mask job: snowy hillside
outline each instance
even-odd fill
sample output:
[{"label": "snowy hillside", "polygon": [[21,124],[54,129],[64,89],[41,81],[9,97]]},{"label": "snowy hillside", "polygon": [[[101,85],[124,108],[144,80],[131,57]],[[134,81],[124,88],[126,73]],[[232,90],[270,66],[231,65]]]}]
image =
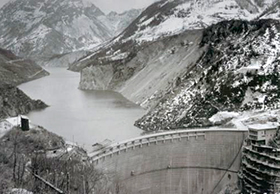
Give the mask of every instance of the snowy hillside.
[{"label": "snowy hillside", "polygon": [[218,22],[231,19],[243,19],[250,20],[261,14],[265,10],[273,5],[274,0],[259,1],[241,0],[178,0],[166,0],[154,4],[144,11],[138,19],[134,21],[132,25],[120,36],[120,39],[125,39],[132,38],[138,41],[150,41],[162,36],[179,33],[187,29],[201,29]]},{"label": "snowy hillside", "polygon": [[[98,62],[100,57],[102,58],[106,57],[113,56],[117,53],[124,56],[131,52],[132,49],[136,53],[143,43],[148,42],[152,42],[156,40],[167,36],[171,36],[175,34],[179,34],[186,30],[203,29],[211,25],[221,21],[233,19],[240,19],[249,20],[260,17],[267,18],[271,17],[275,19],[280,18],[276,13],[278,10],[275,6],[275,0],[266,0],[264,1],[254,0],[255,1],[247,0],[169,0],[165,0],[154,3],[142,12],[140,16],[131,23],[120,35],[103,47],[97,52],[95,52],[83,58],[72,66],[72,70],[79,71],[93,62]],[[109,60],[109,62],[115,61],[117,64],[117,60]],[[123,58],[126,60],[130,60],[130,58]],[[266,13],[269,9],[270,13]],[[104,60],[102,60],[102,64],[104,64]]]},{"label": "snowy hillside", "polygon": [[[152,130],[171,129],[188,126],[204,126],[213,125],[209,118],[218,112],[249,110],[262,107],[273,108],[278,106],[280,97],[278,92],[280,88],[278,81],[279,63],[279,26],[278,1],[270,0],[263,1],[257,0],[195,0],[167,0],[157,2],[149,7],[127,28],[116,38],[96,51],[82,58],[71,66],[72,70],[81,71],[80,88],[88,90],[93,89],[114,90],[119,92],[132,101],[151,111],[135,124],[143,130]],[[264,20],[261,18],[273,18]]]},{"label": "snowy hillside", "polygon": [[279,1],[275,1],[275,2],[271,4],[273,5],[269,7],[258,17],[263,18],[275,18],[279,19],[280,17],[280,3]]},{"label": "snowy hillside", "polygon": [[102,15],[98,17],[99,20],[110,29],[113,34],[116,35],[120,34],[125,28],[129,26],[132,21],[134,20],[141,14],[142,10],[140,9],[131,9],[133,10],[126,11],[120,14],[115,12],[110,12],[110,13],[106,15]]},{"label": "snowy hillside", "polygon": [[[99,17],[106,17],[102,11],[94,5],[90,3],[84,3],[83,0],[14,0],[4,6],[0,11],[0,47],[11,50],[16,54],[20,56],[33,59],[38,61],[43,60],[47,60],[53,56],[83,49],[91,48],[112,38],[115,34],[115,25],[113,21],[111,26],[103,24]],[[136,18],[139,15],[128,16],[127,22]]]},{"label": "snowy hillside", "polygon": [[186,74],[178,87],[172,89],[169,95],[164,96],[159,104],[145,116],[136,123],[141,129],[150,130],[168,129],[189,126],[204,126],[211,125],[210,117],[220,111],[238,111],[265,108],[273,109],[280,106],[280,84],[279,80],[280,64],[280,25],[279,21],[273,20],[262,20],[253,22],[237,21],[225,21],[212,26],[205,30],[203,36],[200,46],[208,49],[191,71]]}]

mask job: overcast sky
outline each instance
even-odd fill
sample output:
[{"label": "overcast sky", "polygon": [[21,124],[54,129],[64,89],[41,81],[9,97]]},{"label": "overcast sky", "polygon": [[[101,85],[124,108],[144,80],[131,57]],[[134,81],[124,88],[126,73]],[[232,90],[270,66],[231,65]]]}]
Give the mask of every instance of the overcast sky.
[{"label": "overcast sky", "polygon": [[[86,1],[91,1],[97,6],[104,12],[107,13],[111,11],[124,12],[122,11],[128,10],[134,8],[142,8],[146,7],[151,4],[151,3],[157,1],[155,0],[88,0]],[[2,7],[5,3],[9,1],[10,0],[0,0],[0,7]]]}]

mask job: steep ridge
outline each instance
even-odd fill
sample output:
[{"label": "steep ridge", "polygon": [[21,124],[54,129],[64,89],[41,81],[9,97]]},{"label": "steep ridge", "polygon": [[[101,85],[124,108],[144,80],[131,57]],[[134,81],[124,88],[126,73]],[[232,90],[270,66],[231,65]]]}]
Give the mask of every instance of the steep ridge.
[{"label": "steep ridge", "polygon": [[20,114],[26,114],[33,110],[42,109],[48,107],[45,103],[40,100],[34,100],[30,99],[27,95],[16,87],[8,85],[0,85],[0,92],[1,90],[0,97],[0,119],[2,119],[8,117],[14,117]]},{"label": "steep ridge", "polygon": [[16,87],[18,84],[32,80],[40,78],[49,74],[42,67],[38,66],[35,62],[21,58],[15,55],[11,51],[0,49],[0,119],[11,116],[16,116],[19,114],[25,114],[32,110],[45,108],[46,104],[39,100],[33,100],[29,98],[29,97]]},{"label": "steep ridge", "polygon": [[15,85],[32,80],[40,78],[50,74],[34,62],[30,60],[19,57],[15,55],[10,51],[3,49],[0,48],[0,78],[1,82],[0,85],[4,84]]},{"label": "steep ridge", "polygon": [[211,125],[209,118],[216,113],[220,111],[239,111],[255,109],[264,106],[271,109],[279,107],[280,103],[280,96],[279,92],[280,86],[279,77],[280,63],[279,59],[280,55],[280,22],[277,20],[262,20],[249,22],[238,20],[221,22],[206,29],[203,33],[203,38],[200,44],[201,47],[207,46],[207,50],[191,71],[185,75],[179,86],[173,89],[171,93],[162,98],[155,108],[142,118],[136,122],[137,126],[145,130],[152,130],[169,129],[181,127],[185,127],[206,126]]},{"label": "steep ridge", "polygon": [[108,28],[95,18],[103,14],[104,13],[92,4],[84,4],[82,0],[57,0],[53,1],[37,0],[15,0],[5,5],[0,11],[1,31],[0,45],[5,48],[12,50],[15,54],[36,60],[38,56],[44,58],[50,57],[54,54],[61,54],[65,52],[69,52],[74,49],[78,49],[89,44],[95,45],[109,39],[111,35]]},{"label": "steep ridge", "polygon": [[[143,41],[150,41],[162,36],[166,36],[179,33],[187,29],[189,30],[194,29],[201,29],[220,21],[232,19],[252,19],[262,12],[273,3],[269,0],[261,5],[256,4],[250,5],[251,1],[245,0],[240,1],[238,0],[183,0],[166,0],[164,1],[160,1],[147,8],[119,37],[122,40],[133,38],[140,42]],[[254,5],[255,10],[252,7]]]},{"label": "steep ridge", "polygon": [[[161,39],[152,43],[148,43],[144,44],[130,61],[124,63],[121,59],[116,65],[115,63],[103,65],[91,66],[82,70],[81,75],[80,88],[85,90],[92,89],[105,90],[107,89],[114,90],[122,94],[127,98],[145,108],[150,108],[175,85],[179,83],[182,76],[189,71],[202,54],[204,49],[199,47],[202,36],[202,30],[196,30],[192,31],[187,31],[179,36],[174,36]],[[111,60],[108,56],[105,60]],[[112,56],[113,59],[118,56]]]},{"label": "steep ridge", "polygon": [[98,19],[105,25],[109,28],[111,29],[111,31],[115,36],[119,34],[129,26],[131,22],[135,19],[141,14],[142,10],[140,9],[132,9],[130,10],[129,10],[119,14],[120,13],[115,12],[111,12],[108,14],[104,16],[104,15],[99,16]]},{"label": "steep ridge", "polygon": [[272,4],[272,5],[265,10],[259,17],[260,18],[278,18],[279,20],[280,16],[280,2],[276,1]]},{"label": "steep ridge", "polygon": [[[100,64],[97,58],[112,55],[119,55],[123,57],[121,59],[130,60],[129,54],[131,50],[136,53],[140,45],[145,44],[145,42],[154,41],[163,37],[179,34],[186,30],[201,29],[224,20],[237,19],[241,19],[250,20],[258,17],[266,10],[273,7],[274,0],[267,0],[262,2],[257,0],[252,1],[250,0],[226,0],[222,1],[218,0],[163,0],[153,4],[143,11],[140,16],[135,19],[120,35],[97,51],[83,58],[72,66],[70,70],[79,71],[85,67],[92,65]],[[103,60],[101,64],[105,64]]]},{"label": "steep ridge", "polygon": [[[0,46],[13,51],[18,56],[29,58],[38,62],[43,62],[47,61],[55,55],[59,55],[83,49],[90,49],[110,39],[118,32],[124,28],[134,19],[139,15],[139,11],[133,11],[125,13],[118,17],[108,25],[103,24],[103,20],[98,18],[111,18],[111,16],[107,16],[97,7],[90,3],[86,3],[82,0],[24,0],[16,0],[8,3],[0,10]],[[120,21],[125,21],[119,26],[114,23],[120,23]]]},{"label": "steep ridge", "polygon": [[[231,47],[227,50],[231,58],[230,52],[236,53],[235,49],[248,48],[240,53],[246,53],[246,60],[250,62],[252,55],[251,42],[255,40],[254,45],[264,44],[273,50],[259,51],[259,55],[278,51],[276,46],[268,41],[261,38],[264,29],[273,32],[269,36],[277,35],[277,21],[269,20],[258,20],[262,18],[270,18],[279,19],[277,12],[278,2],[273,0],[261,1],[257,0],[251,1],[228,0],[224,1],[201,1],[183,0],[179,1],[168,0],[157,2],[149,7],[125,30],[117,37],[94,52],[80,59],[72,65],[70,69],[76,71],[81,71],[81,77],[80,88],[88,90],[95,89],[108,90],[116,90],[132,101],[152,111],[135,124],[144,130],[151,130],[167,129],[188,126],[203,126],[213,124],[207,120],[212,115],[224,108],[216,107],[215,103],[198,105],[202,99],[195,92],[201,88],[195,89],[198,80],[193,77],[201,75],[196,66],[203,66],[216,64],[215,60],[210,60],[211,56],[217,58],[222,58],[223,49],[238,42],[245,42],[237,47]],[[254,107],[256,103],[251,100],[253,105],[241,105],[239,101],[234,101],[230,103],[234,110]],[[176,98],[180,90],[194,90],[192,94],[182,93],[183,99],[187,99],[185,104]],[[211,31],[213,23],[217,23],[218,30]],[[212,33],[210,42],[206,37],[205,32]],[[207,113],[200,113],[202,107],[208,109]],[[277,59],[266,59],[267,63],[271,63]],[[217,53],[208,54],[214,49],[218,49]],[[207,85],[205,90],[213,91],[211,87]],[[208,29],[202,33],[202,29],[210,25]],[[245,19],[234,21],[229,21],[235,18]],[[244,67],[249,66],[249,62],[245,62]],[[217,45],[219,41],[224,41],[221,45]],[[227,90],[227,86],[222,86],[223,90]],[[225,35],[232,38],[225,40]],[[208,56],[208,62],[203,62]],[[214,94],[208,93],[209,98]],[[225,104],[224,110],[229,109]],[[252,23],[246,21],[252,19]],[[192,107],[189,113],[186,112]],[[221,30],[225,26],[225,31]],[[241,55],[239,60],[243,60]],[[234,71],[229,68],[229,72]],[[274,27],[270,24],[275,23]]]}]

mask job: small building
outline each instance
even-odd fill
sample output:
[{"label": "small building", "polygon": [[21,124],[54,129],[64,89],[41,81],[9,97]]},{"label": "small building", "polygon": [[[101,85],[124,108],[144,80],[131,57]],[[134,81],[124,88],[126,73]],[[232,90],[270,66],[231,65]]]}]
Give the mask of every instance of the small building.
[{"label": "small building", "polygon": [[250,125],[248,126],[249,134],[249,140],[250,140],[252,144],[267,145],[268,145],[268,142],[275,136],[277,131],[279,127],[278,125],[274,124],[253,124],[255,125]]},{"label": "small building", "polygon": [[30,127],[29,126],[29,121],[28,117],[23,116],[19,117],[21,118],[21,127],[22,131],[29,131]]}]

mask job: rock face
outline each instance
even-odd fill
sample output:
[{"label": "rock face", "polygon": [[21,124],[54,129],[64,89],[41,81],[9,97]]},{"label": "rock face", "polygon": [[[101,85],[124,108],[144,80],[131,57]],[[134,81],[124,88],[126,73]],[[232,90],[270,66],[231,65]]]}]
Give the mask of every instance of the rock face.
[{"label": "rock face", "polygon": [[102,15],[97,18],[105,25],[109,28],[111,29],[111,31],[114,35],[118,35],[119,34],[129,26],[132,21],[133,21],[141,14],[142,10],[140,9],[131,9],[133,10],[126,11],[120,14],[115,12],[110,12],[110,13],[106,15]]},{"label": "rock face", "polygon": [[80,71],[87,66],[96,65],[116,64],[116,67],[120,62],[125,63],[130,61],[137,52],[146,45],[159,39],[181,33],[187,30],[192,30],[203,29],[211,25],[221,21],[234,19],[238,18],[246,20],[249,20],[257,18],[270,18],[279,19],[280,17],[278,11],[279,2],[272,0],[261,1],[255,0],[254,1],[248,0],[241,1],[239,0],[227,0],[223,1],[217,0],[209,0],[205,1],[197,0],[183,0],[175,1],[165,0],[154,3],[145,10],[118,36],[114,39],[88,55],[83,57],[72,65],[70,69],[74,71]]},{"label": "rock face", "polygon": [[105,66],[93,66],[83,69],[81,73],[80,89],[87,90],[93,88],[95,88],[95,90],[104,90],[108,89],[111,81],[113,77],[113,68],[111,65],[107,65]]},{"label": "rock face", "polygon": [[[255,71],[251,70],[254,63],[263,63],[269,66],[274,66],[278,54],[278,21],[264,20],[260,18],[270,18],[279,19],[278,8],[280,2],[271,0],[263,1],[241,1],[237,0],[215,1],[195,1],[189,0],[173,1],[168,0],[156,2],[149,7],[126,29],[118,37],[94,52],[80,59],[71,66],[71,70],[82,71],[80,87],[86,89],[111,89],[121,93],[130,100],[152,111],[135,124],[145,130],[155,130],[176,128],[184,126],[199,126],[212,125],[208,118],[219,111],[236,110],[254,107],[257,103],[253,100],[258,94],[253,91],[251,95],[249,88],[237,85],[235,89],[228,89],[229,84],[236,85],[243,72],[254,75]],[[230,98],[229,103],[224,105],[219,105],[209,100],[216,89],[210,84],[211,80],[219,82],[221,92],[230,95],[221,100],[223,95],[216,95],[220,102],[226,103],[225,99]],[[101,66],[113,66],[113,75],[108,76],[112,79],[108,85],[109,78],[104,80],[92,73],[92,68],[101,70]],[[218,76],[213,78],[215,72],[207,68],[217,69],[221,72],[226,72],[226,76]],[[207,84],[198,84],[205,76],[208,72]],[[265,45],[261,50],[256,48],[261,45]],[[235,18],[241,18],[245,20],[231,20]],[[252,19],[257,19],[252,22],[244,22]],[[217,78],[223,78],[224,84]],[[261,38],[262,34],[269,38]],[[268,55],[273,57],[258,57]],[[239,71],[235,76],[234,71]],[[234,84],[230,80],[236,80]],[[237,94],[244,97],[236,97]],[[258,52],[257,56],[253,52]],[[216,67],[216,63],[221,63]],[[198,104],[202,101],[202,105]]]},{"label": "rock face", "polygon": [[136,125],[145,130],[152,130],[169,129],[189,126],[194,127],[211,125],[209,118],[216,113],[220,111],[240,111],[264,107],[272,109],[276,108],[280,106],[280,86],[279,77],[280,63],[279,59],[280,53],[280,24],[278,20],[262,20],[249,22],[237,20],[225,21],[212,26],[204,30],[202,40],[200,44],[201,47],[207,47],[206,52],[195,65],[184,77],[178,87],[173,88],[172,92],[161,99],[157,106],[141,119],[136,122]]},{"label": "rock face", "polygon": [[0,45],[5,48],[12,50],[16,54],[20,56],[25,56],[32,59],[47,58],[55,54],[60,54],[72,51],[74,49],[78,49],[91,44],[95,45],[108,39],[112,36],[108,28],[95,18],[103,14],[99,9],[92,4],[84,4],[82,0],[57,0],[53,1],[37,0],[28,0],[26,1],[16,0],[5,5],[0,11],[1,31]]},{"label": "rock face", "polygon": [[125,59],[120,59],[117,64],[116,61],[107,62],[121,56],[116,55],[111,57],[104,58],[106,65],[95,65],[84,68],[81,72],[80,88],[89,90],[92,89],[114,90],[122,94],[127,98],[136,103],[137,103],[146,108],[150,108],[175,85],[179,82],[184,75],[195,63],[203,53],[203,49],[199,47],[202,35],[201,29],[196,31],[188,31],[179,36],[175,36],[162,39],[141,47],[135,56],[131,55],[132,59],[126,62]]},{"label": "rock face", "polygon": [[257,0],[216,0],[167,0],[161,1],[155,3],[146,9],[119,37],[121,39],[128,39],[132,38],[138,41],[150,41],[162,36],[166,36],[172,34],[177,34],[187,29],[189,30],[194,29],[201,29],[221,21],[239,18],[240,19],[252,19],[260,15],[265,10],[273,5],[274,0],[267,0],[260,2]]},{"label": "rock face", "polygon": [[48,106],[39,100],[32,100],[25,94],[22,91],[15,87],[6,85],[6,86],[2,85],[0,88],[1,93],[0,94],[0,118],[12,117],[16,116],[20,114],[26,114],[33,110],[46,108]]},{"label": "rock face", "polygon": [[[134,13],[128,13],[115,18],[115,20],[110,23],[103,24],[103,20],[107,20],[107,16],[98,8],[94,5],[90,3],[86,3],[82,0],[16,0],[8,3],[0,10],[0,46],[13,51],[16,55],[28,58],[37,61],[47,61],[55,55],[65,54],[74,51],[84,49],[89,49],[111,38],[131,21],[138,16],[138,12]],[[108,18],[111,18],[110,14]],[[123,25],[120,23],[123,21]]]},{"label": "rock face", "polygon": [[48,73],[42,67],[38,66],[35,62],[18,57],[8,50],[0,49],[0,118],[3,118],[11,116],[16,116],[19,114],[26,114],[32,110],[45,108],[46,106],[42,101],[38,100],[36,101],[32,100],[20,90],[17,88],[15,86],[21,83],[36,79],[48,75]]}]

